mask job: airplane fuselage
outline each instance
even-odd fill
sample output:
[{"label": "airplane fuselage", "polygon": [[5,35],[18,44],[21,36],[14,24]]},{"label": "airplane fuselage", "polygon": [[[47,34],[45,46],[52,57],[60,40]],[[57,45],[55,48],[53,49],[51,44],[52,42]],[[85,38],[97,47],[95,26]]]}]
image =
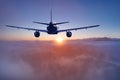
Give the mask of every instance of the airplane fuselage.
[{"label": "airplane fuselage", "polygon": [[53,23],[51,21],[47,28],[47,30],[48,32],[46,33],[51,34],[57,34],[58,33],[57,28],[57,26],[53,25]]}]

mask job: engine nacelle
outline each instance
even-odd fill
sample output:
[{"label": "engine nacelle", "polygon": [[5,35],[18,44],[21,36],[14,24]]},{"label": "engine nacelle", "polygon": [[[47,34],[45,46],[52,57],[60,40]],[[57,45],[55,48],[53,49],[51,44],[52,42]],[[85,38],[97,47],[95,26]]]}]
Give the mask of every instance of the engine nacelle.
[{"label": "engine nacelle", "polygon": [[34,35],[37,39],[40,35],[40,34],[37,30],[35,33],[34,31]]},{"label": "engine nacelle", "polygon": [[66,36],[69,37],[73,36],[72,35],[72,32],[66,32]]}]

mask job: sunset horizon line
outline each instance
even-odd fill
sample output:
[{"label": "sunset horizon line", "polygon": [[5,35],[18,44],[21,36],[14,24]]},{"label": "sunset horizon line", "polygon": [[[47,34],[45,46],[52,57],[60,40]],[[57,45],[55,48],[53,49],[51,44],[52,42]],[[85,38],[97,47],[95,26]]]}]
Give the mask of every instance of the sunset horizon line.
[{"label": "sunset horizon line", "polygon": [[[120,39],[120,37],[89,37],[85,38],[73,39],[75,38],[71,39],[73,38],[68,39],[70,38],[64,39],[62,40],[68,41],[81,40],[86,40],[99,39],[103,39],[101,38],[108,39]],[[0,39],[0,41],[55,41],[55,39],[20,39],[22,40],[18,39],[8,39],[10,40],[6,39]]]}]

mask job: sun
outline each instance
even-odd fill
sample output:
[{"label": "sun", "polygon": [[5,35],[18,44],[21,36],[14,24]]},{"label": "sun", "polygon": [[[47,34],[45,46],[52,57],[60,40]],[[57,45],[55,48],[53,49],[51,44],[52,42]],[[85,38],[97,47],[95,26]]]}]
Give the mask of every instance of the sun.
[{"label": "sun", "polygon": [[56,42],[60,44],[63,43],[63,38],[59,37],[57,37],[56,40]]}]

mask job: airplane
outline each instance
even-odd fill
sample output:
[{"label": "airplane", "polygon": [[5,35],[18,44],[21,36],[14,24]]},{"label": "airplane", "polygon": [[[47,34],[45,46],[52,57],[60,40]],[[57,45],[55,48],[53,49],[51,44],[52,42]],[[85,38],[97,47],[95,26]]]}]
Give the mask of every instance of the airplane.
[{"label": "airplane", "polygon": [[95,25],[83,27],[73,28],[68,29],[58,30],[57,24],[58,25],[68,23],[70,22],[65,22],[53,23],[53,22],[52,18],[53,20],[52,15],[52,10],[51,8],[50,17],[50,23],[36,22],[32,22],[35,23],[45,25],[47,25],[47,29],[46,30],[31,28],[21,27],[17,26],[5,25],[8,27],[21,29],[28,30],[36,31],[34,32],[34,36],[37,38],[40,37],[40,32],[42,32],[52,35],[57,34],[62,32],[66,32],[66,35],[68,38],[72,36],[72,32],[70,31],[77,30],[91,28],[98,27],[101,25]]}]

